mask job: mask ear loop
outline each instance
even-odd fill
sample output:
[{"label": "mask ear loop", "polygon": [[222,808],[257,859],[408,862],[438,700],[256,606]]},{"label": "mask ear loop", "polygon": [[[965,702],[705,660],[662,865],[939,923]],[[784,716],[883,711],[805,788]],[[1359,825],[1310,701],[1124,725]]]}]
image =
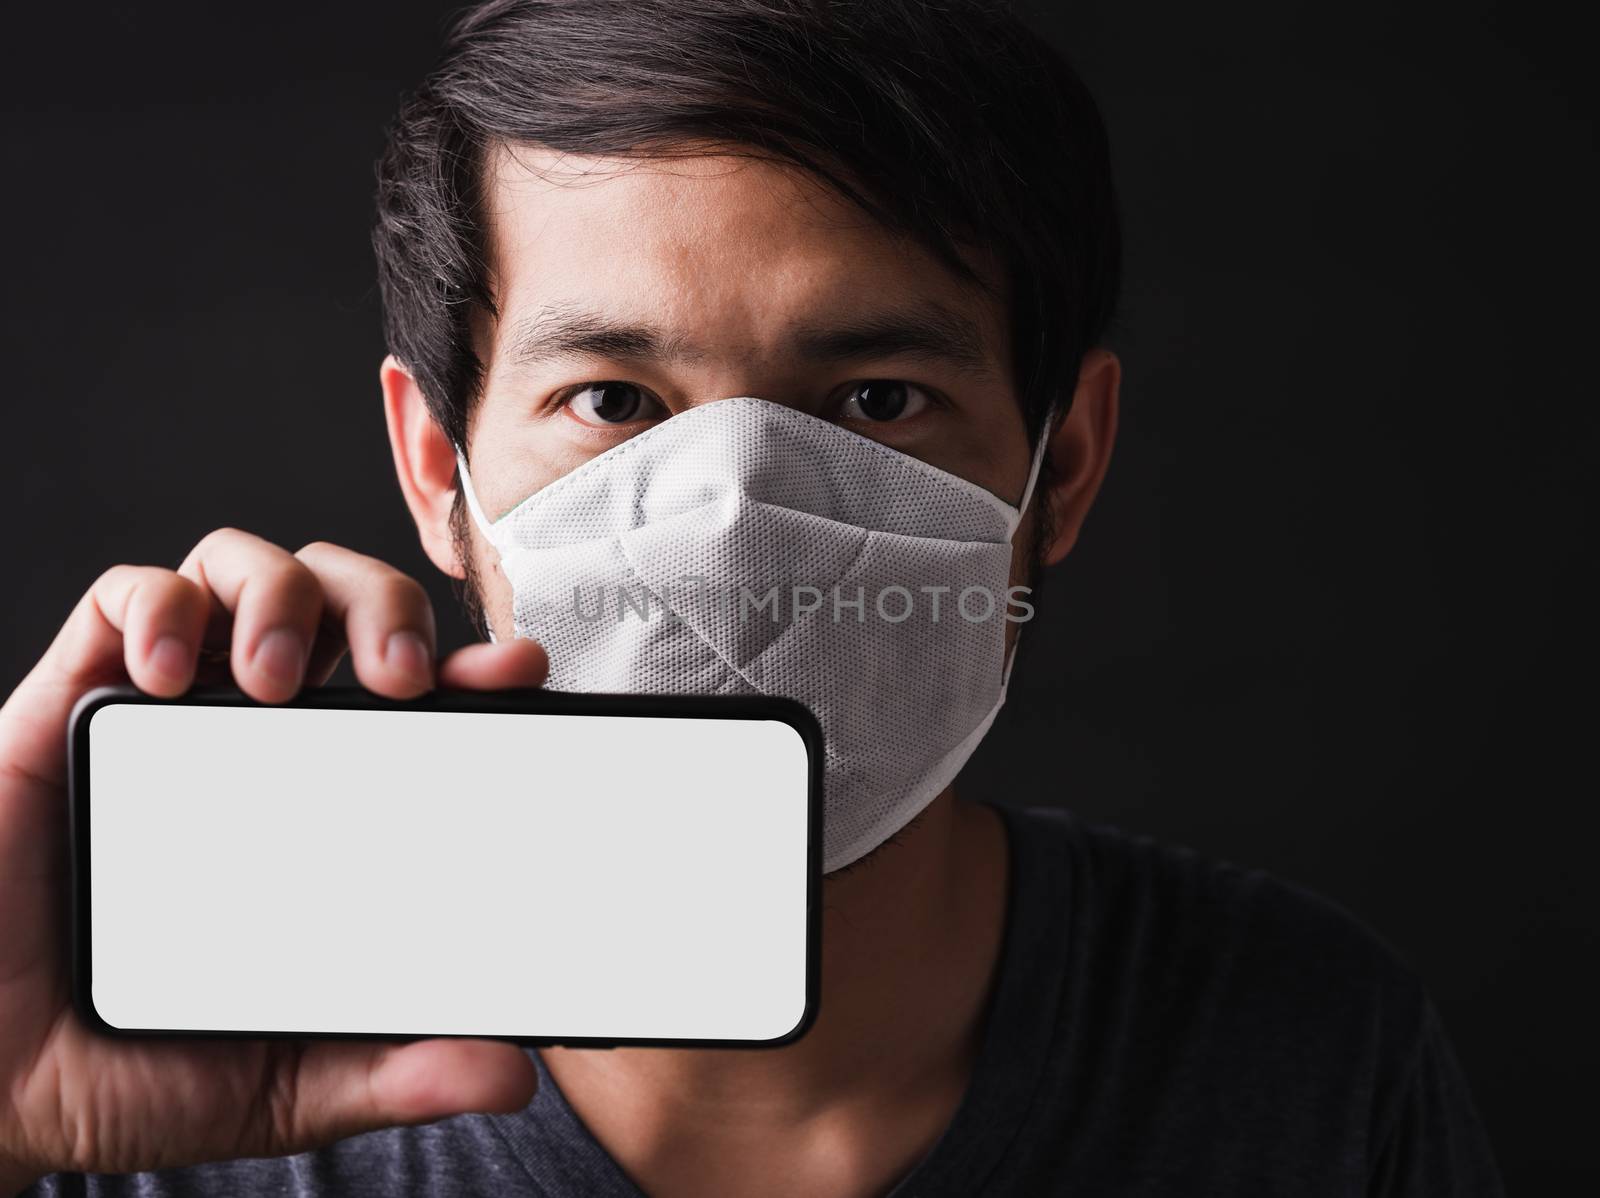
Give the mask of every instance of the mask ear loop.
[{"label": "mask ear loop", "polygon": [[462,451],[457,449],[456,456],[463,494],[474,522],[485,537],[497,550],[501,549],[492,523],[488,520],[478,501],[472,483],[466,459]]},{"label": "mask ear loop", "polygon": [[[1027,482],[1010,531],[1013,537],[1020,524],[1032,499],[1042,469],[1057,410],[1053,403],[1045,414],[1038,441],[1034,449]],[[1004,702],[1023,628],[1019,625],[1006,656],[1001,679],[1000,702]]]},{"label": "mask ear loop", "polygon": [[[458,448],[456,454],[462,493],[475,524],[494,549],[504,557],[504,553],[493,526],[486,516],[475,494],[464,453]],[[497,638],[493,628],[485,618],[484,625],[490,643],[497,643]]]}]

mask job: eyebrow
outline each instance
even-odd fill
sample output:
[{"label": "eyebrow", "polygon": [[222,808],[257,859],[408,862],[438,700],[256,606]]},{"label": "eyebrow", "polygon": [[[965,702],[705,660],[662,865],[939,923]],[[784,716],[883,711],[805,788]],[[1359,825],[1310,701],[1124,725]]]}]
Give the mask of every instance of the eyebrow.
[{"label": "eyebrow", "polygon": [[[803,325],[794,332],[791,343],[799,356],[816,361],[845,362],[880,357],[906,357],[947,364],[967,373],[992,374],[994,369],[978,330],[969,320],[935,301],[926,301],[910,308],[845,317],[828,324]],[[548,308],[515,324],[508,350],[511,361],[524,366],[563,357],[584,356],[627,360],[694,361],[710,356],[684,334],[667,331],[651,324],[619,321],[604,314],[567,307]]]}]

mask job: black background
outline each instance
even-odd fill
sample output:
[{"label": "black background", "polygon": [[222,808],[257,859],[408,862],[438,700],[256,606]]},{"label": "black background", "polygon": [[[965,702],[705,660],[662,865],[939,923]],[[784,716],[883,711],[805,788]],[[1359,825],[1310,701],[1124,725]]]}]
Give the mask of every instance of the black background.
[{"label": "black background", "polygon": [[[1426,979],[1456,1044],[1513,1192],[1588,1192],[1600,1178],[1590,1140],[1596,928],[1589,609],[1576,590],[1592,541],[1580,483],[1593,451],[1594,122],[1582,85],[1588,41],[1526,4],[1102,3],[1049,6],[1042,17],[1104,104],[1128,227],[1128,287],[1116,346],[1126,363],[1122,435],[1100,506],[1025,637],[1008,709],[964,778],[965,793],[1056,805],[1270,871],[1332,897],[1380,932]],[[393,561],[433,587],[447,645],[470,635],[418,547],[391,473],[375,376],[382,349],[368,238],[372,163],[397,96],[430,65],[449,5],[387,2],[308,6],[30,5],[4,15],[5,446],[1,684],[20,679],[92,578],[115,561],[175,564],[205,531],[231,523],[293,547],[323,537]]]}]

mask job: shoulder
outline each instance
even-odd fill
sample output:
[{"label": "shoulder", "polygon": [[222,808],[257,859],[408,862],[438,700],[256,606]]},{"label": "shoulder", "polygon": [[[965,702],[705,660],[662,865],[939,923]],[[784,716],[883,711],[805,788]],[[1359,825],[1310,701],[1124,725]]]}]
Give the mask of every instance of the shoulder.
[{"label": "shoulder", "polygon": [[[1206,1172],[1195,1192],[1368,1192],[1398,1195],[1465,1193],[1499,1197],[1494,1162],[1460,1072],[1418,975],[1391,943],[1336,901],[1287,880],[1179,845],[1046,809],[1006,810],[1013,853],[1011,967],[1036,996],[1045,996],[1039,1055],[1046,1063],[1039,1142],[1108,1177],[1123,1178],[1127,1161],[1154,1154]],[[1061,1135],[1084,1112],[1093,1112],[1091,1136]]]},{"label": "shoulder", "polygon": [[1358,1055],[1379,1074],[1404,1069],[1403,1059],[1423,1035],[1428,1008],[1426,990],[1402,953],[1365,922],[1331,898],[1258,869],[1106,824],[1083,821],[1067,812],[1031,809],[1012,813],[1012,829],[1032,844],[1035,867],[1065,871],[1067,951],[1081,983],[1080,997],[1144,1012],[1163,1027],[1185,1026],[1193,1036],[1210,1036],[1250,1053],[1305,1055],[1321,1044],[1348,1057]]}]

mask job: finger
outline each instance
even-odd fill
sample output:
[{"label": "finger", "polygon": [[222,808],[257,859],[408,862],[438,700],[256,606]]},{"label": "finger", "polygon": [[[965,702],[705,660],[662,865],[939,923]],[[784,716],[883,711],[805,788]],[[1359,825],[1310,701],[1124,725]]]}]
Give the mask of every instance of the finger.
[{"label": "finger", "polygon": [[322,615],[323,597],[321,586],[310,570],[287,551],[259,537],[234,529],[221,529],[206,536],[180,565],[178,573],[195,581],[211,595],[222,612],[232,614],[230,664],[235,683],[254,699],[269,703],[287,700],[300,690]]},{"label": "finger", "polygon": [[130,680],[149,693],[169,697],[183,692],[190,683],[207,616],[207,599],[193,584],[167,569],[124,565],[111,568],[85,592],[46,653],[0,709],[0,761],[11,772],[59,786],[65,779],[64,731],[73,703],[92,687]]},{"label": "finger", "polygon": [[[134,575],[125,581],[103,582],[109,593],[99,603],[102,611],[115,602],[115,587],[128,587],[121,622],[125,668],[131,681],[144,692],[163,697],[180,696],[194,679],[197,658],[209,614],[209,599],[196,584],[167,569],[122,567]],[[106,617],[117,626],[116,613],[112,610]]]},{"label": "finger", "polygon": [[373,1047],[351,1043],[317,1042],[309,1045],[292,1066],[295,1077],[270,1089],[293,1104],[291,1110],[271,1112],[278,1142],[264,1145],[271,1152],[298,1151],[330,1140],[390,1126],[423,1123],[466,1113],[510,1113],[526,1107],[537,1087],[537,1070],[525,1051],[511,1044],[487,1040],[439,1039]]},{"label": "finger", "polygon": [[324,541],[305,546],[294,556],[310,569],[321,585],[326,607],[325,623],[335,624],[348,644],[356,677],[370,691],[393,698],[409,698],[430,690],[434,684],[436,625],[432,605],[421,585],[403,572],[379,560]]},{"label": "finger", "polygon": [[439,668],[440,686],[459,689],[493,690],[544,685],[548,672],[548,659],[544,649],[536,640],[517,639],[507,642],[474,644],[458,650],[442,661]]}]

